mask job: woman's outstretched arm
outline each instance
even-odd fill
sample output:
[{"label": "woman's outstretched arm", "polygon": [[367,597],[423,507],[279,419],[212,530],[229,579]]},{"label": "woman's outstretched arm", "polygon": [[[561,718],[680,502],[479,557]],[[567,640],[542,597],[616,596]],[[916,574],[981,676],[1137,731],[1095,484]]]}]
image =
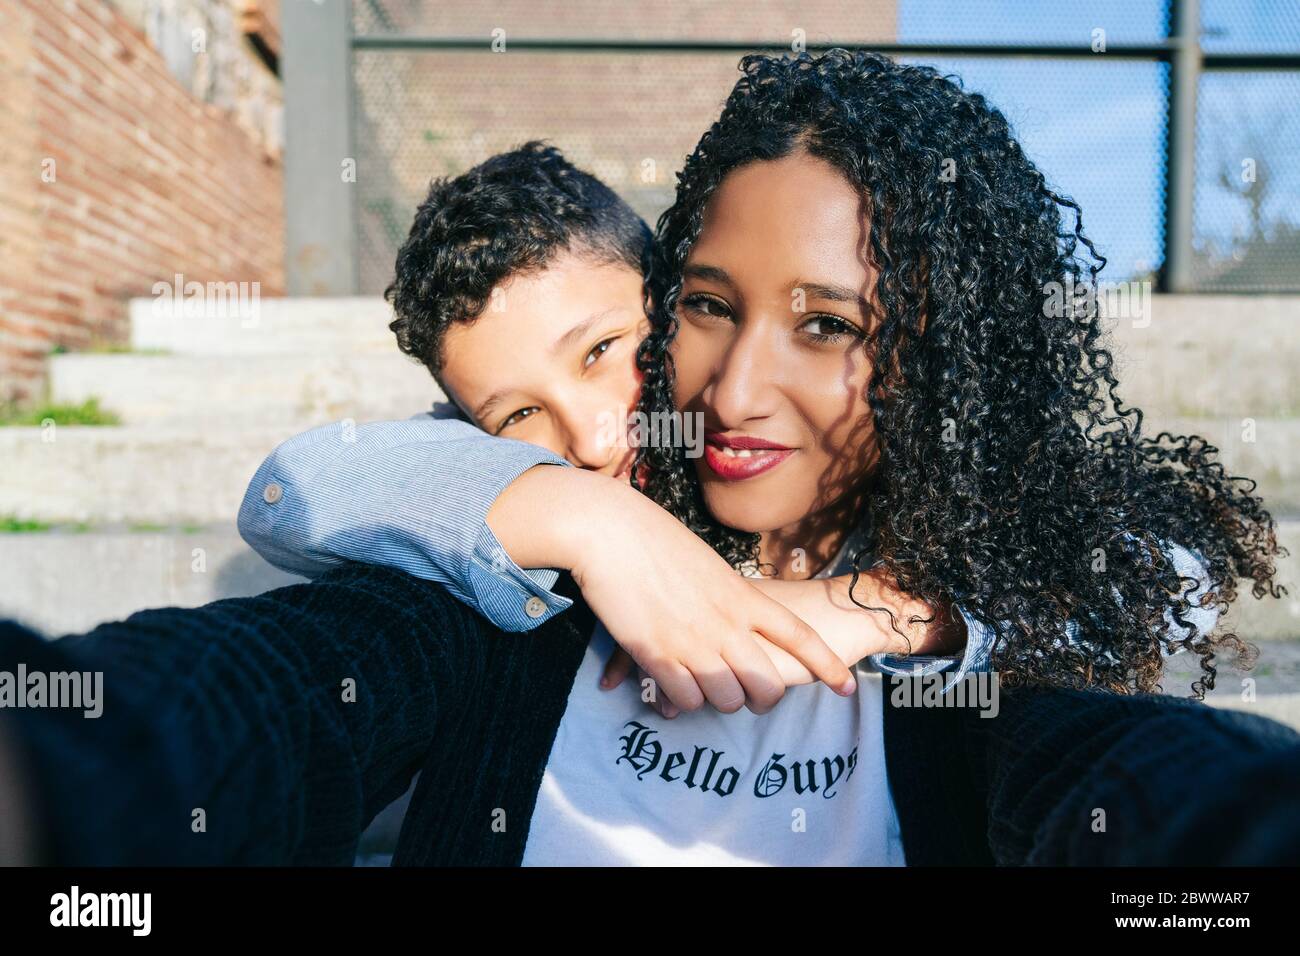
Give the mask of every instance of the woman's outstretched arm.
[{"label": "woman's outstretched arm", "polygon": [[351,864],[360,834],[376,814],[407,788],[444,716],[478,695],[491,634],[501,635],[438,586],[386,568],[350,565],[330,572],[316,582],[193,608],[148,610],[80,635],[49,641],[11,622],[0,622],[0,672],[31,675],[73,675],[83,693],[82,708],[29,707],[0,710],[10,763],[21,769],[21,803],[35,818],[40,862],[69,865],[254,864]]},{"label": "woman's outstretched arm", "polygon": [[989,846],[998,865],[1114,866],[1295,865],[1300,859],[1300,736],[1288,727],[1261,716],[1158,695],[1121,695],[1099,690],[1018,688],[1002,692],[996,717],[965,715],[967,745],[987,798]]}]

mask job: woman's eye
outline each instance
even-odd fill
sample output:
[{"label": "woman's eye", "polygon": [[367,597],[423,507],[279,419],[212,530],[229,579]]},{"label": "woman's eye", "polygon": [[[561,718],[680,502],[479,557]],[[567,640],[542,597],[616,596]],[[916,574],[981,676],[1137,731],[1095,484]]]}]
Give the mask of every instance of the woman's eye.
[{"label": "woman's eye", "polygon": [[861,331],[853,324],[834,316],[820,315],[812,318],[800,328],[817,341],[831,341],[841,339],[845,336],[861,337]]},{"label": "woman's eye", "polygon": [[517,411],[506,418],[497,429],[495,434],[499,434],[504,429],[534,414],[538,411],[538,407],[528,407]]},{"label": "woman's eye", "polygon": [[692,294],[682,298],[679,304],[689,311],[699,314],[717,318],[730,318],[730,309],[724,302],[711,296],[700,294]]},{"label": "woman's eye", "polygon": [[612,337],[602,341],[592,348],[584,359],[584,368],[589,367],[591,365],[610,348],[616,337]]}]

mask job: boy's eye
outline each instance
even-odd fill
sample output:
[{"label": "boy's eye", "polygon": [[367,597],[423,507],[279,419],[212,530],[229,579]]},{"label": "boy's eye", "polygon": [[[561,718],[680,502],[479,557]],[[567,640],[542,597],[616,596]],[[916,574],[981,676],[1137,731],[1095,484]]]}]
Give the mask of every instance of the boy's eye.
[{"label": "boy's eye", "polygon": [[731,314],[729,307],[721,300],[712,296],[701,293],[695,293],[684,297],[678,301],[680,305],[689,311],[716,318],[730,318]]},{"label": "boy's eye", "polygon": [[539,409],[535,406],[518,410],[510,415],[499,425],[494,434],[498,434],[506,428],[536,413]]},{"label": "boy's eye", "polygon": [[586,368],[593,364],[600,356],[604,354],[616,339],[616,337],[612,337],[602,341],[592,348],[587,354],[584,360],[583,367]]},{"label": "boy's eye", "polygon": [[847,321],[835,316],[825,315],[818,315],[811,318],[801,326],[801,330],[817,341],[832,341],[841,339],[846,336],[862,337],[862,332],[858,327]]}]

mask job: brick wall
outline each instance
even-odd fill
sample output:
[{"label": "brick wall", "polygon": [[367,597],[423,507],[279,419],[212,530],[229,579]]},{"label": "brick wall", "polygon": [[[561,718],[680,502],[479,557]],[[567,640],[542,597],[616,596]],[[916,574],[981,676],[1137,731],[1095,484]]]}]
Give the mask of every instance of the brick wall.
[{"label": "brick wall", "polygon": [[[180,78],[147,33],[144,17],[156,28],[160,9],[139,1],[117,5],[102,0],[5,0],[5,23],[0,31],[0,400],[38,398],[42,386],[43,358],[56,346],[72,349],[127,340],[126,303],[130,297],[150,294],[153,284],[183,272],[186,281],[259,281],[263,295],[282,294],[284,284],[281,168],[276,137],[261,135],[245,111],[206,101]],[[229,37],[216,30],[194,61],[211,72],[206,56],[224,64],[248,51],[230,48]],[[254,118],[264,126],[279,123],[273,115]]]},{"label": "brick wall", "polygon": [[354,28],[357,34],[400,33],[424,35],[488,38],[497,29],[505,31],[506,37],[732,40],[790,41],[792,29],[802,29],[809,41],[857,42],[894,40],[897,35],[897,0],[662,0],[652,3],[605,0],[563,0],[551,3],[534,0],[353,0]]},{"label": "brick wall", "polygon": [[[395,256],[431,178],[459,173],[491,155],[532,138],[549,139],[577,164],[601,177],[651,222],[673,201],[676,172],[719,112],[738,76],[739,53],[657,53],[537,52],[510,48],[511,38],[598,38],[750,41],[791,44],[798,29],[808,42],[890,41],[898,36],[896,0],[676,0],[652,3],[584,0],[540,4],[534,0],[370,0],[353,6],[357,34],[391,33],[480,39],[480,50],[422,52],[358,51],[354,54],[360,273],[362,292],[377,293],[391,281]],[[505,52],[491,52],[489,40],[504,35]]]}]

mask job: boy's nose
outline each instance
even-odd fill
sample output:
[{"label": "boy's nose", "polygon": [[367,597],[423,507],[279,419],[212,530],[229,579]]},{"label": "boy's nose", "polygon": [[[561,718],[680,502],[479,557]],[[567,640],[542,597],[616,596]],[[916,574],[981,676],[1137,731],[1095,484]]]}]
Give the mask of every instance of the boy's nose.
[{"label": "boy's nose", "polygon": [[565,457],[575,465],[589,470],[612,473],[613,467],[622,459],[624,450],[617,440],[617,422],[615,413],[604,414],[576,412],[565,417],[562,426],[565,432]]}]

